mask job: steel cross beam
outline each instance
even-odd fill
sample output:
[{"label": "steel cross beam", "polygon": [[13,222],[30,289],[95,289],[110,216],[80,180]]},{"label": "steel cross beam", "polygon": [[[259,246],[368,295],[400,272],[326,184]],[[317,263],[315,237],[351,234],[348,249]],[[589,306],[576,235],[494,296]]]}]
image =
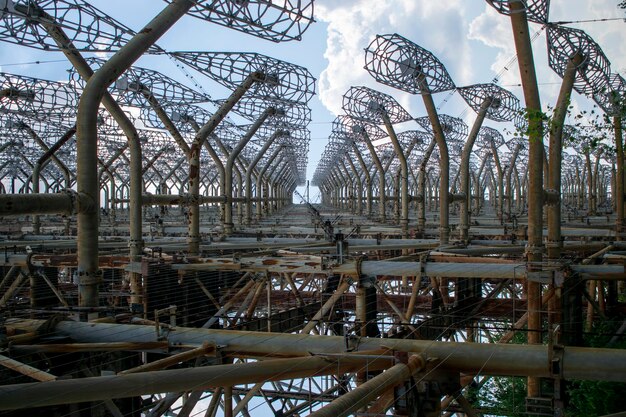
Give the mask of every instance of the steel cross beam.
[{"label": "steel cross beam", "polygon": [[[510,16],[516,50],[518,55],[518,61],[528,116],[529,138],[528,189],[528,251],[527,258],[529,262],[537,263],[542,261],[543,221],[543,205],[544,201],[543,184],[543,123],[540,115],[542,110],[529,31],[528,20],[537,17],[541,20],[547,20],[549,0],[534,0],[527,4],[509,0],[500,1],[488,0],[499,12]],[[527,291],[529,317],[528,322],[529,335],[528,339],[529,343],[541,343],[540,337],[541,321],[541,286],[537,283],[529,283]],[[528,396],[533,397],[538,396],[540,392],[540,384],[538,379],[530,378],[528,382]],[[534,10],[542,10],[546,13],[533,13]]]}]

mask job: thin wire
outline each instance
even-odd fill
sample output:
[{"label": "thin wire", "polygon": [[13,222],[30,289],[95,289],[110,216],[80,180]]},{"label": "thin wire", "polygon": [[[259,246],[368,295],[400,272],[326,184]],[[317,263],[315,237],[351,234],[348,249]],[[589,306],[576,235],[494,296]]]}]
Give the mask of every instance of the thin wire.
[{"label": "thin wire", "polygon": [[10,63],[0,64],[1,67],[19,66],[30,65],[42,64],[53,63],[65,63],[69,62],[65,59],[61,59],[63,60],[42,60],[26,62],[18,63]]}]

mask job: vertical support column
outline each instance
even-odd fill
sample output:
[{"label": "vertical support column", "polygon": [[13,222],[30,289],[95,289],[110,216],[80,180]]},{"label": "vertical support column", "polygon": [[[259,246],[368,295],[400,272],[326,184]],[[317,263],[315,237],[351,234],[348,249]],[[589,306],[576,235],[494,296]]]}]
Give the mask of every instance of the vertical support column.
[{"label": "vertical support column", "polygon": [[[79,303],[80,307],[93,307],[98,305],[98,287],[102,274],[98,264],[99,210],[99,188],[97,172],[97,111],[108,86],[135,61],[193,6],[193,2],[186,0],[179,0],[170,4],[100,68],[87,82],[79,102],[77,120],[77,190],[85,199],[90,199],[91,203],[81,209],[77,217],[78,230],[79,228],[77,251],[78,255]],[[141,212],[141,200],[137,201],[132,197],[131,206],[138,206]],[[132,181],[141,181],[141,176],[131,175]]]},{"label": "vertical support column", "polygon": [[465,193],[465,199],[461,201],[459,215],[459,220],[460,240],[468,244],[469,236],[469,224],[470,219],[469,210],[471,202],[470,174],[469,169],[471,153],[475,142],[486,115],[488,109],[491,104],[492,100],[488,99],[483,101],[463,149],[462,154],[460,168],[460,175],[461,193]]},{"label": "vertical support column", "polygon": [[[550,130],[548,188],[557,191],[560,197],[561,185],[562,141],[563,128],[564,120],[566,116],[575,79],[577,67],[583,62],[583,56],[579,53],[572,57],[569,61],[563,77],[560,91],[554,112]],[[561,197],[557,202],[547,207],[548,227],[548,257],[551,259],[559,259],[562,247],[561,236]]]},{"label": "vertical support column", "polygon": [[385,172],[383,168],[382,164],[375,151],[375,149],[366,131],[363,129],[361,132],[364,140],[369,151],[373,161],[378,171],[379,177],[379,212],[380,220],[382,223],[386,222],[386,201],[385,194],[386,190],[385,177]]},{"label": "vertical support column", "polygon": [[223,396],[224,404],[224,417],[233,417],[233,388],[232,386],[228,386],[223,388],[224,392]]},{"label": "vertical support column", "polygon": [[616,209],[617,213],[616,220],[616,226],[617,240],[624,240],[624,209],[625,211],[624,198],[625,195],[624,186],[625,177],[624,172],[624,149],[623,142],[622,119],[620,116],[613,116],[613,124],[615,137],[616,153],[616,172],[615,189]]},{"label": "vertical support column", "polygon": [[403,237],[408,237],[408,220],[409,212],[408,189],[408,166],[404,152],[391,123],[389,116],[385,111],[380,114],[382,118],[400,164],[400,171],[401,175],[400,182],[400,194],[395,196],[400,200],[398,203],[401,209],[400,220],[400,224],[402,231]]},{"label": "vertical support column", "polygon": [[233,197],[232,194],[233,168],[235,161],[245,146],[251,139],[268,117],[276,113],[276,108],[270,107],[263,112],[263,113],[248,130],[228,156],[227,162],[225,168],[225,174],[223,178],[223,190],[226,200],[224,207],[224,220],[223,224],[224,228],[224,234],[229,235],[233,233],[232,204]]},{"label": "vertical support column", "polygon": [[[530,263],[531,268],[542,261],[543,169],[543,129],[541,113],[541,105],[529,32],[527,17],[524,6],[521,2],[510,0],[509,3],[511,11],[510,15],[526,106],[528,113],[529,138],[528,185],[528,234],[527,259]],[[541,344],[541,283],[527,281],[528,319],[528,344]],[[528,377],[528,397],[536,397],[540,395],[540,378]]]},{"label": "vertical support column", "polygon": [[366,187],[366,216],[371,216],[372,212],[372,185],[371,176],[368,168],[358,148],[354,142],[352,144],[352,148],[356,155],[360,165],[365,177]]},{"label": "vertical support column", "polygon": [[433,137],[426,151],[420,164],[418,179],[418,194],[420,197],[420,201],[418,201],[418,230],[420,233],[424,233],[426,228],[426,216],[427,196],[426,189],[427,173],[426,169],[428,162],[436,144],[435,138]]}]

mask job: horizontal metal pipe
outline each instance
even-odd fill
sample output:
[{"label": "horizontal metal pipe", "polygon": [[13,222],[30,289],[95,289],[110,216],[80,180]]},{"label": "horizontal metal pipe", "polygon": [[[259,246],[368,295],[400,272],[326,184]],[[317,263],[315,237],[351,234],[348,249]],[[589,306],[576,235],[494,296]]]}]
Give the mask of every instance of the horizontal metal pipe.
[{"label": "horizontal metal pipe", "polygon": [[354,372],[363,368],[374,370],[384,370],[393,364],[393,358],[387,357],[371,360],[351,358],[347,355],[340,358],[335,357],[329,358],[318,356],[270,360],[250,363],[209,366],[193,368],[147,372],[117,376],[105,376],[37,383],[31,383],[0,386],[0,410],[12,410],[63,404],[67,404],[137,396],[168,392],[194,391],[223,386],[228,386],[266,381],[270,381]]},{"label": "horizontal metal pipe", "polygon": [[80,343],[58,344],[25,345],[13,344],[10,349],[11,353],[28,354],[46,353],[59,352],[63,353],[78,352],[110,352],[118,350],[127,351],[146,351],[163,350],[167,351],[169,347],[166,342],[133,343],[125,342],[119,343]]},{"label": "horizontal metal pipe", "polygon": [[[306,259],[274,258],[267,257],[260,259],[244,259],[235,262],[232,258],[219,258],[203,259],[205,263],[187,264],[174,264],[173,268],[179,270],[195,271],[206,270],[236,270],[256,272],[264,271],[281,272],[288,270],[292,272],[311,273],[329,273],[353,275],[380,276],[414,276],[420,273],[429,276],[456,278],[513,279],[521,279],[527,277],[527,267],[525,263],[496,264],[492,263],[471,263],[437,262],[364,261],[358,265],[352,262],[322,269],[321,259],[312,257]],[[571,265],[569,269],[579,273],[593,273],[597,274],[616,273],[623,273],[625,268],[621,265]],[[547,279],[547,275],[541,277]]]},{"label": "horizontal metal pipe", "polygon": [[80,205],[77,200],[78,194],[64,193],[56,194],[0,194],[0,216],[20,215],[31,214],[71,214],[75,213]]},{"label": "horizontal metal pipe", "polygon": [[[439,366],[445,369],[468,373],[480,372],[485,375],[552,377],[552,355],[547,345],[490,344],[445,342],[419,340],[364,338],[349,340],[342,336],[320,336],[304,334],[286,334],[177,327],[169,331],[167,338],[171,345],[177,344],[200,346],[206,342],[222,347],[222,352],[237,355],[272,356],[307,356],[311,354],[340,353],[388,349],[405,352],[413,352],[440,362]],[[565,379],[584,379],[626,382],[626,350],[573,347],[567,346],[563,348],[560,368]],[[57,323],[55,330],[57,334],[71,337],[78,342],[149,342],[158,340],[153,326],[113,324],[101,324],[67,321]],[[6,327],[18,327],[30,331],[42,325],[42,320],[16,320],[7,320]]]},{"label": "horizontal metal pipe", "polygon": [[[142,205],[146,206],[159,205],[168,206],[189,205],[195,202],[196,198],[188,194],[179,195],[161,194],[144,194],[142,198]],[[216,203],[226,203],[226,196],[198,196],[197,200],[199,204]],[[249,200],[245,197],[232,197],[230,200],[234,202],[246,202]],[[290,199],[282,198],[269,198],[268,201],[287,201]],[[127,199],[119,199],[115,202],[122,203],[126,203],[130,201]]]}]

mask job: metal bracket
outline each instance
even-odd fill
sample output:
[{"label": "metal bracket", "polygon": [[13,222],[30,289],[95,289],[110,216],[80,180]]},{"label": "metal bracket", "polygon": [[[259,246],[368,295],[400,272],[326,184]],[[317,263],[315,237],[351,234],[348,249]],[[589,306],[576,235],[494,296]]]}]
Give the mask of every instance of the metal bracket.
[{"label": "metal bracket", "polygon": [[360,344],[360,340],[361,338],[359,336],[351,335],[346,334],[344,338],[346,352],[352,352],[358,350],[358,348]]},{"label": "metal bracket", "polygon": [[563,368],[564,346],[559,343],[560,327],[556,326],[553,331],[549,333],[548,344],[548,352],[549,366],[551,377],[557,379],[563,379]]},{"label": "metal bracket", "polygon": [[72,207],[70,215],[74,215],[78,214],[80,208],[79,207],[79,193],[71,189],[66,189],[62,191],[69,196],[71,200],[71,207]]}]

